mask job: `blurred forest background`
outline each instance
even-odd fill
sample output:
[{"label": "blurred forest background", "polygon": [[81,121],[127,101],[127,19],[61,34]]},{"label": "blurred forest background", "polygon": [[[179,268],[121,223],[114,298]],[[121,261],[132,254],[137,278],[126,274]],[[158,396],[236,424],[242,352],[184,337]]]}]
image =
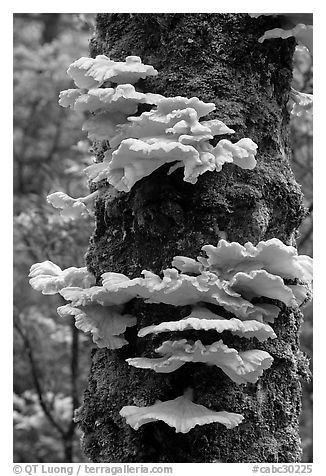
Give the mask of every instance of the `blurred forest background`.
[{"label": "blurred forest background", "polygon": [[[80,406],[90,365],[90,355],[93,345],[90,339],[74,327],[74,320],[63,320],[56,314],[56,308],[65,303],[60,296],[45,296],[29,287],[27,278],[31,264],[49,259],[63,268],[84,265],[83,258],[93,226],[91,217],[72,222],[63,218],[46,201],[46,196],[55,191],[63,191],[74,197],[86,195],[88,185],[82,170],[92,163],[89,140],[81,130],[84,115],[59,107],[58,102],[59,91],[73,87],[66,73],[69,63],[82,56],[88,56],[88,43],[95,25],[95,14],[35,14],[14,14],[14,17],[14,254],[14,459],[15,463],[80,462],[86,461],[79,448],[80,434],[73,421],[74,410]],[[312,113],[305,112],[300,116],[291,118],[293,153],[293,169],[304,193],[308,213],[298,235],[297,245],[300,253],[312,255],[312,219],[313,209],[312,186]],[[312,93],[312,58],[306,49],[297,47],[294,57],[293,88],[303,92]],[[304,462],[312,462],[312,382],[304,384],[303,407],[301,425]],[[301,334],[302,350],[312,359],[312,305],[308,304],[304,310],[305,318]]]}]

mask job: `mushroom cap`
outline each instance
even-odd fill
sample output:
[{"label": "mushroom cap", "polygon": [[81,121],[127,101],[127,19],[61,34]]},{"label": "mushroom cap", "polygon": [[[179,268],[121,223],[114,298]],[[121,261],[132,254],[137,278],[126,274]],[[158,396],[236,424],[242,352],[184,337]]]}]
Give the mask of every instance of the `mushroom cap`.
[{"label": "mushroom cap", "polygon": [[75,307],[70,304],[58,308],[57,312],[62,317],[69,315],[75,316],[75,327],[86,333],[92,333],[93,341],[99,348],[117,349],[129,343],[123,335],[127,327],[134,326],[137,321],[135,317],[127,314],[123,315],[118,307],[106,307],[96,304],[90,304],[84,307]]},{"label": "mushroom cap", "polygon": [[44,262],[33,264],[30,269],[29,277],[31,278],[29,282],[33,289],[40,291],[44,294],[49,295],[55,294],[59,292],[64,288],[68,286],[80,286],[81,288],[87,288],[95,284],[95,276],[89,272],[86,267],[78,268],[74,267],[70,267],[64,270],[50,261],[44,261]]},{"label": "mushroom cap", "polygon": [[272,365],[273,359],[269,353],[261,350],[255,349],[242,352],[238,352],[236,349],[230,348],[220,340],[210,345],[206,346],[199,340],[193,343],[189,342],[185,339],[173,341],[166,341],[155,351],[163,355],[163,357],[153,359],[144,357],[132,358],[126,359],[128,364],[138,368],[151,369],[158,373],[170,373],[178,369],[186,363],[202,363],[218,367],[234,381],[238,384],[247,383],[255,383],[262,374],[264,370],[268,368]]},{"label": "mushroom cap", "polygon": [[71,64],[68,69],[67,73],[74,81],[78,88],[89,89],[100,86],[105,82],[120,84],[134,84],[140,79],[144,79],[148,76],[155,76],[159,73],[151,66],[143,64],[138,56],[127,56],[125,62],[114,62],[104,55],[98,55],[95,59],[86,57],[82,57]]},{"label": "mushroom cap", "polygon": [[190,315],[180,320],[163,322],[140,329],[138,333],[138,337],[144,337],[150,334],[156,334],[164,332],[178,332],[188,330],[214,330],[220,333],[225,331],[229,331],[234,335],[247,338],[251,338],[255,337],[262,342],[269,338],[277,338],[272,328],[267,324],[254,320],[250,320],[242,321],[236,318],[226,319],[202,307],[195,307],[192,311]]},{"label": "mushroom cap", "polygon": [[217,422],[222,424],[229,429],[236,427],[243,421],[243,416],[235,413],[231,413],[224,411],[216,412],[207,408],[202,405],[196,404],[192,402],[187,392],[182,396],[178,397],[173,400],[162,402],[158,400],[155,404],[147,407],[129,406],[124,406],[120,411],[120,415],[126,419],[126,423],[130,425],[133,429],[137,430],[144,424],[161,420],[170,426],[175,428],[176,432],[187,433],[197,425],[203,425]]}]

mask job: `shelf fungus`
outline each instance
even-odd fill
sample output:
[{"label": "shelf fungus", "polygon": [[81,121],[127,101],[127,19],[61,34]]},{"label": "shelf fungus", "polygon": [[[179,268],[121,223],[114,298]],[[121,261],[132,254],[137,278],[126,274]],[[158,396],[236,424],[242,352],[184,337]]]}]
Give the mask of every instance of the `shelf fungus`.
[{"label": "shelf fungus", "polygon": [[307,282],[311,281],[312,277],[312,258],[305,255],[298,255],[297,250],[292,246],[285,245],[282,241],[276,238],[273,238],[266,241],[260,241],[256,247],[250,241],[242,245],[236,242],[228,242],[222,239],[216,247],[212,245],[205,245],[201,248],[206,254],[208,258],[198,258],[204,267],[215,273],[224,279],[230,279],[238,272],[249,272],[253,270],[263,269],[272,274],[278,275],[283,278],[298,279]]},{"label": "shelf fungus", "polygon": [[75,307],[70,304],[58,307],[57,312],[61,317],[74,316],[76,328],[88,334],[92,334],[93,341],[99,348],[118,349],[129,343],[124,337],[124,333],[127,327],[134,326],[137,321],[135,317],[127,314],[122,315],[120,307],[106,307],[96,304],[91,304],[84,307]]},{"label": "shelf fungus", "polygon": [[[118,126],[116,136],[111,138],[110,143],[111,147],[115,147],[120,144],[122,140],[129,138],[142,139],[155,137],[158,139],[169,138],[186,144],[209,140],[216,136],[224,134],[233,134],[234,130],[227,127],[223,122],[216,119],[214,120],[198,122],[201,116],[199,111],[206,112],[202,106],[195,109],[196,106],[205,105],[209,107],[207,111],[211,110],[211,103],[203,103],[195,97],[191,99],[199,101],[192,102],[186,98],[178,97],[176,98],[163,98],[157,102],[157,107],[151,111],[147,112],[143,112],[140,116],[134,117],[132,116],[127,119],[129,123]],[[161,106],[168,100],[172,103],[173,99],[177,99],[175,109],[168,113],[162,112],[167,109]],[[194,107],[187,105],[192,103]]]},{"label": "shelf fungus", "polygon": [[127,84],[122,85],[119,85],[115,88],[93,88],[86,92],[79,90],[79,94],[73,94],[71,89],[61,92],[59,96],[59,104],[64,107],[70,107],[75,110],[81,112],[107,112],[111,114],[115,113],[119,113],[127,115],[136,113],[139,104],[149,104],[156,105],[163,96],[156,94],[137,92],[133,85]]},{"label": "shelf fungus", "polygon": [[138,368],[151,369],[158,373],[171,373],[187,363],[203,363],[212,366],[218,367],[234,381],[238,384],[249,383],[255,383],[262,374],[263,370],[267,369],[272,365],[273,359],[269,353],[261,350],[254,349],[241,352],[224,344],[222,340],[217,341],[210,345],[206,346],[199,340],[192,343],[183,338],[182,340],[166,341],[155,351],[164,357],[156,358],[150,358],[142,357],[125,359],[128,364]]},{"label": "shelf fungus", "polygon": [[67,72],[69,76],[73,79],[78,88],[89,89],[100,86],[104,83],[125,84],[134,84],[140,79],[144,79],[149,76],[155,76],[159,73],[152,66],[143,64],[138,56],[127,56],[125,62],[116,62],[104,55],[98,55],[95,59],[86,57],[82,57],[70,65]]},{"label": "shelf fungus", "polygon": [[194,308],[189,316],[177,321],[172,321],[162,322],[156,325],[148,326],[139,330],[138,335],[140,337],[144,337],[149,334],[167,332],[172,332],[190,330],[213,330],[220,333],[226,331],[228,331],[237,336],[248,338],[256,337],[261,342],[262,342],[269,338],[277,338],[272,328],[267,324],[254,320],[242,321],[236,318],[226,319],[214,313],[203,307],[198,307]]},{"label": "shelf fungus", "polygon": [[151,422],[162,421],[171,427],[175,428],[176,432],[186,433],[196,426],[214,423],[219,423],[225,426],[226,428],[231,429],[237,426],[242,422],[244,417],[240,414],[223,411],[217,412],[209,409],[202,405],[192,403],[193,393],[192,389],[187,389],[183,396],[178,397],[173,400],[162,402],[158,400],[155,404],[147,407],[129,406],[124,406],[120,411],[120,415],[126,419],[126,423],[131,426],[134,430],[138,430],[143,425]]},{"label": "shelf fungus", "polygon": [[101,304],[103,306],[111,306],[123,304],[131,300],[134,296],[128,295],[121,293],[111,293],[106,290],[103,286],[93,286],[87,289],[72,286],[70,287],[66,287],[60,290],[60,293],[64,299],[71,302],[73,306],[86,306],[95,303]]},{"label": "shelf fungus", "polygon": [[66,287],[59,292],[67,300],[83,305],[91,302],[95,302],[105,305],[116,305],[125,303],[134,298],[144,299],[148,303],[162,303],[176,306],[193,305],[200,302],[212,303],[223,307],[241,320],[252,320],[272,322],[279,312],[279,307],[268,303],[253,304],[231,288],[230,283],[219,279],[214,273],[204,272],[197,276],[191,276],[180,273],[175,269],[163,270],[163,278],[149,271],[144,270],[141,277],[130,279],[123,274],[110,272],[102,274],[102,286],[94,286],[88,289],[84,289],[76,287]]},{"label": "shelf fungus", "polygon": [[[165,332],[190,328],[199,329],[214,329],[219,332],[226,330],[245,337],[256,337],[260,340],[275,336],[272,329],[267,323],[274,322],[280,311],[281,303],[294,308],[307,301],[311,297],[312,259],[306,256],[299,256],[293,247],[284,245],[281,241],[274,239],[259,243],[256,248],[249,242],[243,246],[238,243],[228,243],[224,240],[220,241],[217,247],[208,244],[202,248],[207,254],[207,258],[199,257],[198,261],[180,256],[174,258],[173,263],[179,270],[174,268],[163,270],[163,277],[146,270],[142,271],[142,276],[131,279],[120,273],[107,272],[102,275],[102,286],[92,286],[87,289],[77,285],[69,285],[60,290],[60,294],[74,306],[85,306],[93,303],[108,306],[122,305],[135,298],[142,299],[148,303],[161,303],[177,306],[191,305],[196,306],[201,302],[201,307],[195,307],[190,315],[179,321],[166,322],[141,330],[139,335],[151,332]],[[203,307],[203,303],[211,303],[222,307],[236,317],[229,319],[225,319],[211,312]],[[251,301],[257,298],[261,301],[256,303]],[[276,300],[275,304],[267,301],[271,299]],[[286,279],[293,281],[286,285]]]},{"label": "shelf fungus", "polygon": [[50,261],[45,261],[40,263],[36,263],[31,266],[29,276],[31,278],[29,281],[30,285],[36,290],[41,292],[46,295],[52,295],[57,293],[62,289],[69,286],[79,286],[80,289],[87,288],[95,284],[95,277],[84,267],[80,268],[72,267],[62,270],[61,268]]},{"label": "shelf fungus", "polygon": [[[244,169],[251,169],[255,167],[256,163],[255,157],[257,145],[249,139],[242,139],[234,144],[224,138],[214,148],[209,142],[216,134],[217,130],[221,131],[226,130],[226,126],[219,121],[208,121],[203,125],[197,121],[197,125],[193,127],[184,118],[171,127],[171,121],[164,123],[164,129],[160,131],[161,124],[156,120],[148,131],[141,127],[143,116],[148,117],[155,112],[143,113],[140,117],[128,119],[140,119],[133,122],[138,125],[124,130],[122,125],[120,129],[120,133],[109,139],[112,147],[118,147],[114,152],[109,151],[105,155],[107,166],[101,170],[101,177],[105,178],[112,185],[120,191],[129,192],[136,182],[149,175],[166,163],[173,164],[168,173],[170,174],[179,167],[184,167],[184,180],[193,184],[197,182],[199,176],[208,171],[220,171],[225,163],[232,163]],[[190,117],[187,109],[171,115],[185,117],[184,111]],[[86,173],[92,173],[97,167],[91,166],[87,168]],[[94,179],[98,181],[95,173]],[[104,133],[100,132],[102,138]],[[193,114],[197,113],[192,109]]]},{"label": "shelf fungus", "polygon": [[298,91],[291,87],[290,95],[288,103],[288,107],[289,111],[293,116],[300,117],[306,113],[311,114],[313,113],[313,95],[311,94],[303,93]]},{"label": "shelf fungus", "polygon": [[146,270],[142,272],[143,278],[135,278],[131,280],[125,276],[123,281],[120,279],[115,281],[115,273],[104,273],[102,276],[103,288],[107,289],[108,294],[116,293],[122,295],[123,293],[130,296],[143,298],[147,303],[160,303],[169,304],[174,306],[193,305],[199,302],[207,302],[221,306],[242,320],[254,319],[262,321],[266,315],[268,320],[272,320],[276,317],[279,311],[279,307],[270,305],[266,307],[262,304],[253,304],[231,288],[228,282],[220,280],[214,273],[208,272],[203,272],[197,276],[190,276],[186,274],[180,273],[175,269],[167,269],[163,271],[163,279],[151,272]]},{"label": "shelf fungus", "polygon": [[204,268],[202,264],[194,259],[192,258],[181,256],[175,256],[172,261],[172,266],[176,268],[183,273],[188,274],[199,275]]},{"label": "shelf fungus", "polygon": [[313,53],[313,26],[300,23],[294,27],[290,29],[286,30],[282,28],[276,28],[269,30],[265,31],[264,35],[260,37],[258,41],[261,43],[269,39],[279,38],[283,39],[287,39],[291,37],[295,37],[295,38],[299,44],[304,46],[308,49],[311,54]]},{"label": "shelf fungus", "polygon": [[[139,337],[167,332],[181,332],[187,330],[214,331],[220,333],[227,331],[236,336],[249,339],[254,338],[261,342],[277,337],[268,322],[273,322],[280,310],[278,306],[264,301],[254,304],[249,300],[256,298],[271,298],[282,302],[288,306],[298,306],[307,299],[312,278],[312,260],[306,256],[299,256],[293,247],[284,245],[281,241],[275,239],[257,244],[247,243],[243,246],[238,243],[231,243],[221,240],[216,247],[209,245],[202,247],[208,257],[189,258],[177,255],[173,260],[174,268],[163,270],[163,278],[149,271],[143,270],[142,276],[131,279],[120,273],[109,272],[102,274],[102,286],[96,286],[94,277],[84,268],[70,268],[63,270],[51,262],[38,263],[32,266],[30,274],[32,286],[46,294],[60,293],[69,303],[57,309],[60,316],[74,316],[76,328],[92,335],[94,343],[101,348],[118,349],[128,344],[124,334],[127,328],[136,325],[136,317],[123,313],[125,304],[135,298],[142,299],[148,303],[163,303],[175,306],[193,305],[190,315],[177,321],[167,321],[140,329],[138,333]],[[161,357],[153,358],[144,356],[126,359],[130,366],[143,369],[150,369],[161,374],[174,372],[187,363],[198,363],[218,367],[236,384],[256,383],[266,369],[271,368],[273,357],[265,350],[253,349],[242,351],[229,347],[221,340],[205,346],[200,340],[193,341],[182,339],[164,341],[156,351]],[[243,415],[226,412],[215,412],[191,401],[191,390],[171,401],[158,402],[148,407],[126,406],[121,409],[120,414],[132,428],[137,429],[145,423],[163,421],[180,432],[186,433],[195,426],[218,422],[229,428],[237,426],[243,419]],[[227,319],[205,308],[204,302],[219,305],[237,317]],[[294,280],[297,284],[285,284],[284,279]]]},{"label": "shelf fungus", "polygon": [[174,111],[181,110],[185,108],[189,108],[194,109],[199,117],[203,117],[214,111],[216,107],[214,103],[206,103],[202,101],[196,97],[188,98],[180,96],[171,97],[163,98],[160,102],[157,109],[157,113],[164,116]]},{"label": "shelf fungus", "polygon": [[283,280],[280,276],[273,275],[264,270],[253,270],[248,273],[240,272],[236,273],[234,277],[230,281],[230,288],[238,293],[246,299],[251,300],[252,298],[262,296],[277,300],[282,302],[288,306],[295,307],[297,302],[294,294],[291,288],[285,285]]},{"label": "shelf fungus", "polygon": [[257,40],[261,43],[267,39],[276,38],[286,39],[291,37],[295,37],[298,43],[304,46],[313,54],[313,15],[310,13],[253,13],[248,15],[253,18],[257,18],[263,16],[268,16],[279,17],[281,28],[276,28],[265,31],[264,35]]},{"label": "shelf fungus", "polygon": [[[249,242],[244,245],[234,242],[230,243],[225,240],[221,239],[216,247],[212,245],[206,245],[201,248],[207,254],[206,258],[201,256],[197,258],[198,263],[191,261],[193,270],[196,274],[200,272],[202,276],[207,272],[214,273],[221,282],[227,283],[229,289],[239,294],[245,299],[250,300],[254,297],[262,296],[281,301],[288,306],[295,306],[300,305],[308,299],[313,276],[312,271],[312,258],[305,255],[299,255],[294,247],[286,245],[274,237],[273,239],[259,242],[256,246]],[[182,261],[190,258],[179,256],[175,258],[174,264],[178,269],[183,270]],[[296,281],[295,284],[286,284],[284,280]],[[276,316],[270,315],[271,321]]]},{"label": "shelf fungus", "polygon": [[68,195],[62,192],[56,192],[51,194],[47,196],[47,201],[55,208],[60,209],[60,214],[65,218],[73,219],[77,219],[83,217],[88,216],[91,208],[95,199],[98,195],[98,191],[95,191],[87,196],[74,199]]},{"label": "shelf fungus", "polygon": [[65,107],[69,107],[73,108],[78,98],[83,94],[83,90],[79,89],[71,88],[73,89],[64,90],[60,92],[59,96],[59,100],[58,102],[60,106]]}]

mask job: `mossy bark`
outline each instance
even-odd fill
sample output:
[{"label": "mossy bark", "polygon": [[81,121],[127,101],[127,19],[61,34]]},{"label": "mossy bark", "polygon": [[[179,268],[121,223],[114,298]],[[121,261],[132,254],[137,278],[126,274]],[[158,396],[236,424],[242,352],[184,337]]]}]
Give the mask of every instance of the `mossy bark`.
[{"label": "mossy bark", "polygon": [[[305,214],[300,188],[295,181],[289,164],[288,127],[289,116],[286,108],[292,75],[291,62],[295,44],[293,39],[268,41],[261,45],[257,40],[265,30],[277,26],[274,19],[252,19],[246,14],[98,14],[96,35],[91,42],[91,55],[106,54],[115,60],[123,60],[128,55],[139,55],[144,63],[154,65],[160,76],[139,82],[140,89],[170,96],[196,96],[205,101],[216,103],[216,111],[209,116],[221,120],[237,131],[232,140],[249,137],[258,144],[257,167],[249,172],[227,163],[219,173],[204,173],[195,185],[184,183],[181,169],[168,176],[164,167],[137,183],[129,193],[102,193],[97,205],[96,225],[87,256],[88,267],[98,278],[105,271],[121,272],[133,279],[144,269],[159,273],[170,265],[174,255],[197,257],[203,244],[216,244],[224,232],[230,241],[257,243],[275,236],[287,244],[294,244],[296,231]],[[273,341],[262,344],[255,340],[236,338],[226,332],[218,336],[227,344],[238,349],[258,348],[266,350],[274,357],[273,366],[254,384],[237,386],[219,369],[201,364],[188,364],[172,374],[157,374],[151,371],[128,367],[125,358],[152,354],[160,342],[172,336],[167,334],[140,339],[136,335],[139,328],[168,319],[173,320],[188,313],[190,308],[148,304],[135,300],[128,304],[128,311],[137,316],[138,324],[126,332],[130,344],[118,351],[94,350],[89,382],[78,419],[83,432],[83,447],[86,455],[95,462],[298,462],[301,454],[298,421],[301,405],[301,378],[307,374],[307,366],[299,348],[298,334],[302,313],[285,307],[273,326],[278,337]],[[179,434],[162,422],[146,424],[137,431],[130,428],[120,416],[118,411],[125,405],[147,406],[159,399],[163,401],[179,397],[188,386],[194,389],[195,402],[215,410],[224,410],[243,414],[246,420],[238,427],[229,431],[217,423],[196,427],[186,434]],[[217,340],[214,332],[183,332],[182,337],[199,338],[206,344]],[[99,159],[108,144],[94,144]]]}]

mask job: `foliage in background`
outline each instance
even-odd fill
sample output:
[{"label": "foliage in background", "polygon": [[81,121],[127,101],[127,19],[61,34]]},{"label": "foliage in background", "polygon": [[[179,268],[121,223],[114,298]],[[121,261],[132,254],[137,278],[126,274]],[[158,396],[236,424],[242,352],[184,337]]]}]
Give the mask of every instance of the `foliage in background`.
[{"label": "foliage in background", "polygon": [[[313,170],[312,165],[313,143],[313,124],[311,111],[302,111],[301,115],[292,118],[291,123],[293,158],[293,167],[298,183],[301,184],[304,195],[305,204],[308,210],[308,214],[306,219],[300,229],[300,234],[298,238],[298,244],[299,252],[305,254],[313,255],[312,238],[313,222],[312,224],[313,202]],[[293,87],[300,92],[312,94],[313,90],[312,58],[308,51],[303,47],[297,47],[294,57]]]},{"label": "foliage in background", "polygon": [[[61,108],[58,104],[59,91],[73,87],[66,73],[67,66],[77,58],[88,55],[88,42],[94,22],[94,16],[89,14],[15,14],[14,19],[14,245],[15,253],[14,274],[14,462],[84,462],[79,448],[80,435],[73,421],[73,412],[80,404],[90,365],[91,340],[77,331],[73,321],[60,320],[55,308],[65,303],[57,296],[43,296],[29,286],[27,277],[31,264],[49,259],[63,268],[84,265],[83,258],[93,226],[91,217],[72,222],[62,218],[56,210],[46,203],[46,196],[54,191],[63,191],[74,197],[87,195],[87,184],[82,169],[92,163],[86,134],[81,132],[81,124],[85,119],[82,114]],[[291,119],[293,146],[293,166],[298,182],[302,185],[306,204],[309,213],[300,230],[298,238],[299,253],[312,255],[312,117],[308,112]],[[305,48],[297,48],[294,58],[294,73],[293,88],[303,92],[312,93],[312,60]],[[305,384],[301,428],[305,462],[312,461],[312,383]],[[305,308],[305,321],[301,336],[303,350],[312,358],[312,305]]]},{"label": "foliage in background", "polygon": [[[307,216],[300,228],[297,241],[299,253],[306,254],[313,257],[313,168],[312,164],[313,150],[313,122],[311,112],[305,111],[299,116],[291,118],[291,129],[293,156],[292,161],[292,166],[298,182],[302,187],[304,195],[304,202],[307,209]],[[301,415],[301,434],[303,449],[303,462],[311,462],[313,459],[313,443],[312,439],[313,421],[313,387],[312,381],[303,385],[303,397],[302,401],[303,407]],[[313,93],[313,77],[312,58],[308,51],[303,47],[297,47],[294,56],[293,87],[298,91],[311,94]],[[301,342],[302,350],[309,356],[312,370],[313,358],[312,344],[313,330],[313,306],[311,302],[303,309],[304,317],[301,333]]]},{"label": "foliage in background", "polygon": [[83,461],[79,446],[79,435],[73,420],[73,410],[79,406],[90,364],[91,340],[79,334],[73,322],[60,321],[55,309],[64,302],[55,297],[48,299],[31,289],[27,277],[31,264],[49,259],[55,261],[62,267],[81,266],[93,225],[92,219],[84,219],[74,223],[63,219],[46,201],[46,195],[55,190],[64,190],[74,196],[82,195],[88,190],[82,169],[91,163],[88,140],[81,140],[81,129],[82,115],[68,113],[58,105],[58,95],[61,89],[71,87],[71,81],[66,74],[67,66],[80,54],[87,55],[88,43],[91,32],[80,15],[52,14],[19,14],[14,16],[14,245],[15,253],[14,274],[14,461],[19,462],[58,462]]}]

